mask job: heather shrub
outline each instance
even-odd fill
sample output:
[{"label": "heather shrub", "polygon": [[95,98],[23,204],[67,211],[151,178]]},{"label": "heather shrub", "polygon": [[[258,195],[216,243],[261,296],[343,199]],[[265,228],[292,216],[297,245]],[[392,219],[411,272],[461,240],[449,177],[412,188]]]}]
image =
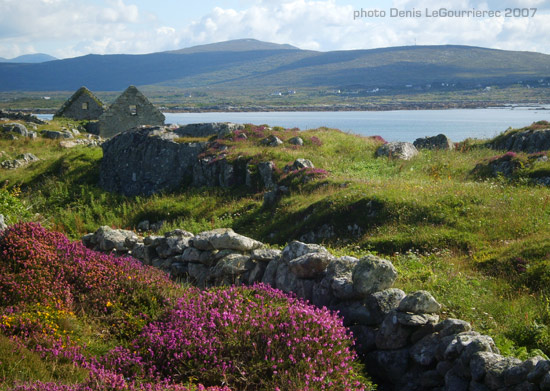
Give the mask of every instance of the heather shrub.
[{"label": "heather shrub", "polygon": [[[57,377],[42,377],[32,382],[13,385],[15,390],[87,391],[96,390],[160,391],[299,390],[365,390],[368,383],[359,373],[352,348],[353,343],[338,317],[325,309],[318,309],[266,286],[234,287],[202,292],[194,288],[182,289],[160,271],[143,265],[131,258],[103,254],[89,250],[79,243],[72,243],[62,234],[48,231],[36,223],[21,223],[6,228],[0,242],[0,333],[22,349],[26,349],[45,363],[61,368],[73,368],[75,383],[49,382]],[[0,362],[0,368],[13,367],[18,360],[15,354],[7,363]],[[12,382],[22,379],[8,374]]]},{"label": "heather shrub", "polygon": [[[172,284],[165,274],[155,269],[144,266],[138,261],[129,257],[116,257],[89,250],[79,242],[72,242],[61,233],[48,231],[36,223],[20,223],[6,229],[0,241],[0,299],[3,305],[26,305],[38,303],[59,309],[74,310],[80,309],[92,314],[106,314],[112,312],[112,306],[146,303],[145,310],[154,306],[151,302],[162,300],[161,294],[163,286]],[[142,287],[147,287],[145,292]]]},{"label": "heather shrub", "polygon": [[[170,378],[174,381],[185,383],[191,379],[206,385],[226,384],[233,390],[365,390],[366,386],[352,365],[356,355],[351,349],[353,343],[340,318],[325,309],[319,309],[266,286],[257,285],[253,287],[237,287],[202,292],[192,289],[158,320],[145,327],[130,349],[118,348],[108,356],[106,365],[120,368],[125,376],[131,377],[138,373],[146,377]],[[136,371],[141,365],[142,371]]]}]

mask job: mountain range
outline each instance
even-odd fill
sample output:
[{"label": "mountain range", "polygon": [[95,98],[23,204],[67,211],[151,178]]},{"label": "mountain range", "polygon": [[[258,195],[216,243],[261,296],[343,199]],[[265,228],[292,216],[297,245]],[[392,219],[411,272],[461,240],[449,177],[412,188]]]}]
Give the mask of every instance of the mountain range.
[{"label": "mountain range", "polygon": [[172,51],[138,55],[88,55],[74,58],[36,63],[0,63],[0,91],[72,91],[84,85],[95,91],[121,91],[129,85],[180,88],[209,88],[232,89],[314,88],[351,89],[431,87],[452,86],[458,88],[491,85],[508,85],[518,83],[542,83],[550,81],[550,55],[532,52],[507,51],[477,47],[451,45],[435,46],[410,46],[375,49],[320,52],[250,39],[241,39]]},{"label": "mountain range", "polygon": [[31,54],[22,55],[12,59],[7,59],[0,57],[0,62],[15,63],[40,63],[44,62],[57,60],[57,58],[47,54],[41,53],[37,53]]}]

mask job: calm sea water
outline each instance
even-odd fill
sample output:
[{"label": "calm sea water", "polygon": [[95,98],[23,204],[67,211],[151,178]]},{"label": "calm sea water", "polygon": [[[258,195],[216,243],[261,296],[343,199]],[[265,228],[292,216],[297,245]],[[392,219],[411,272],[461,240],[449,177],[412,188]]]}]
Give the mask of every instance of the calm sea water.
[{"label": "calm sea water", "polygon": [[[526,126],[535,121],[544,120],[550,121],[550,107],[541,108],[513,107],[515,108],[426,110],[377,111],[345,112],[243,112],[221,113],[165,113],[166,123],[183,125],[191,123],[208,122],[227,122],[261,124],[291,128],[297,127],[302,130],[316,128],[324,126],[352,133],[364,135],[379,135],[389,141],[406,141],[413,142],[416,138],[436,135],[443,132],[454,141],[461,141],[467,138],[491,138],[511,127],[516,128]],[[42,117],[48,119],[48,115]]]}]

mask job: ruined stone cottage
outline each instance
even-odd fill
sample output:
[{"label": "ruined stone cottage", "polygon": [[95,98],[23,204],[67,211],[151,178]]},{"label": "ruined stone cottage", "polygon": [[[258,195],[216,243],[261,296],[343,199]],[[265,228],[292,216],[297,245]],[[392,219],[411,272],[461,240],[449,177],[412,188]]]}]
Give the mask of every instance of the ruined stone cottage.
[{"label": "ruined stone cottage", "polygon": [[153,105],[149,101],[135,86],[130,86],[123,92],[109,108],[106,112],[101,115],[99,119],[99,125],[100,135],[105,138],[109,138],[119,133],[141,125],[164,125],[165,118],[163,114]]},{"label": "ruined stone cottage", "polygon": [[101,115],[105,112],[105,106],[103,102],[93,94],[90,90],[83,86],[76,91],[63,105],[54,115],[54,117],[64,117],[76,120],[98,120]]}]

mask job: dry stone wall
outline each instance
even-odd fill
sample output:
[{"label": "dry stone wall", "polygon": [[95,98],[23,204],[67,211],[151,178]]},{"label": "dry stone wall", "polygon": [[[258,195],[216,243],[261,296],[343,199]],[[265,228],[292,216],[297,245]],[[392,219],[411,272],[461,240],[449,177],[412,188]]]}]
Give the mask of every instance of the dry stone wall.
[{"label": "dry stone wall", "polygon": [[293,293],[317,306],[323,306],[340,311],[345,323],[352,331],[356,339],[358,352],[365,361],[370,373],[388,389],[403,391],[427,390],[466,391],[543,391],[550,390],[550,362],[539,357],[523,361],[501,356],[491,337],[473,331],[469,323],[456,319],[439,320],[441,306],[429,292],[419,291],[408,294],[392,286],[398,274],[390,261],[371,255],[359,259],[352,257],[335,257],[322,246],[294,241],[288,244],[282,251],[268,248],[260,242],[238,234],[230,229],[218,229],[195,234],[178,229],[161,236],[140,237],[132,231],[115,230],[105,226],[82,238],[85,246],[97,250],[132,255],[146,264],[161,268],[176,278],[186,280],[202,288],[221,285],[265,283],[289,293]]}]

